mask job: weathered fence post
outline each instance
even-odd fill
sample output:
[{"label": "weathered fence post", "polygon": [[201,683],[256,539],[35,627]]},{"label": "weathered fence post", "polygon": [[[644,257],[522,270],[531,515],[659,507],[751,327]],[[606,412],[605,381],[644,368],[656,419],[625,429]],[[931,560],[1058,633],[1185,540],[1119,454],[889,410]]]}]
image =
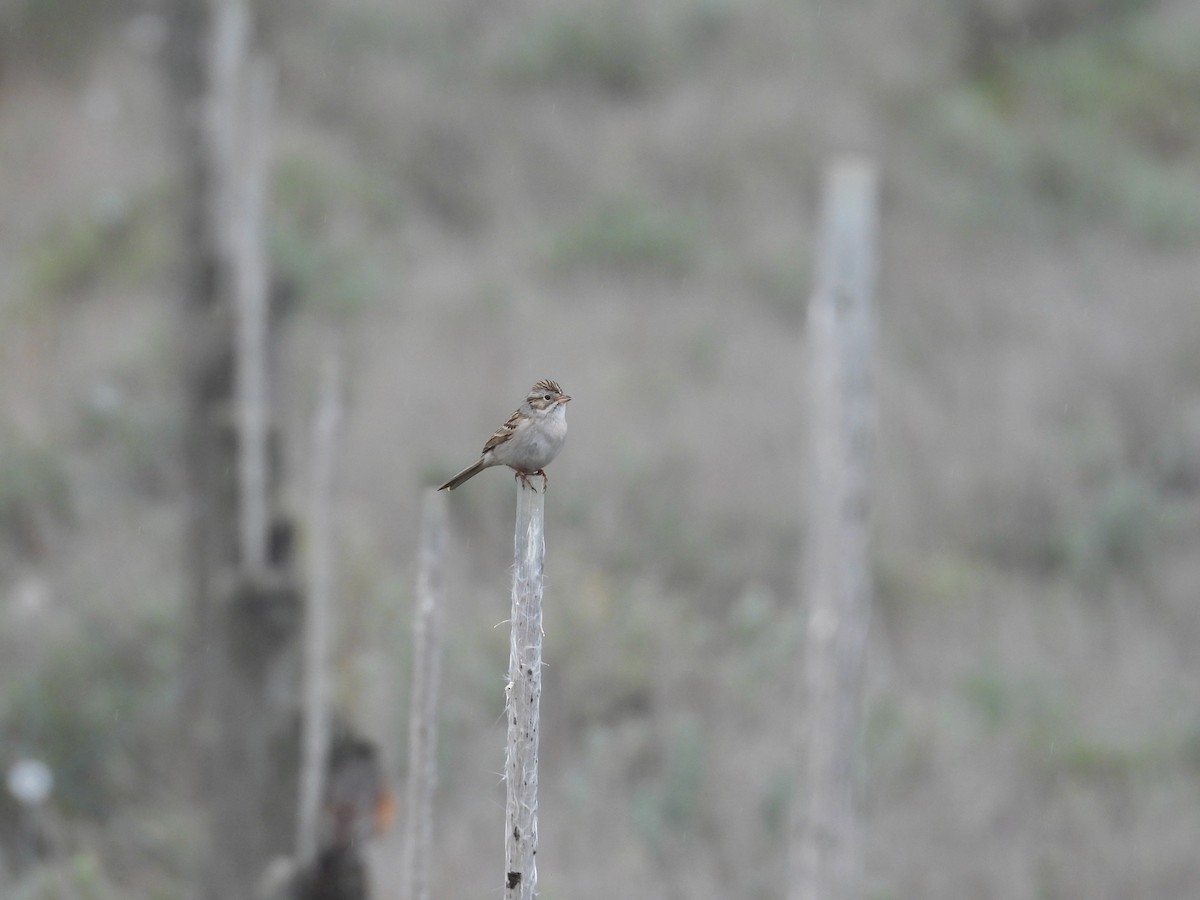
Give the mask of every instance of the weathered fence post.
[{"label": "weathered fence post", "polygon": [[229,186],[231,196],[226,198],[229,224],[227,228],[237,320],[236,335],[235,395],[238,399],[238,451],[239,531],[243,567],[259,573],[266,564],[269,527],[268,441],[269,423],[268,368],[268,272],[266,242],[266,194],[269,181],[271,113],[274,101],[274,75],[270,64],[264,58],[250,56],[245,79],[244,154],[229,161],[236,183]]},{"label": "weathered fence post", "polygon": [[522,480],[518,485],[514,546],[509,677],[506,689],[508,726],[505,777],[507,792],[505,836],[506,856],[504,900],[532,900],[536,895],[538,752],[539,709],[541,692],[543,567],[544,551],[544,495]]},{"label": "weathered fence post", "polygon": [[431,490],[426,492],[423,503],[417,579],[417,603],[414,627],[414,654],[409,727],[409,752],[399,900],[430,900],[430,859],[432,852],[433,795],[436,784],[437,713],[442,649],[441,625],[445,580],[445,559],[448,537],[445,500],[442,494]]},{"label": "weathered fence post", "polygon": [[278,455],[266,452],[277,433],[266,401],[271,342],[278,336],[264,312],[268,261],[263,242],[264,201],[269,187],[271,80],[256,48],[253,10],[247,0],[170,0],[160,5],[166,17],[168,46],[162,57],[168,74],[181,184],[179,363],[185,407],[180,453],[183,462],[186,571],[191,622],[186,661],[186,700],[181,709],[188,734],[194,737],[196,801],[207,821],[205,846],[197,853],[196,894],[210,900],[250,896],[268,860],[292,843],[295,779],[283,773],[272,753],[294,718],[296,676],[294,646],[299,634],[300,594],[288,541],[272,542],[271,535],[290,533],[292,523],[278,511]]},{"label": "weathered fence post", "polygon": [[299,795],[296,842],[296,860],[299,871],[311,865],[317,855],[321,807],[325,784],[332,727],[332,713],[330,705],[329,675],[334,579],[334,533],[332,525],[332,500],[337,436],[341,417],[339,372],[335,360],[330,356],[323,372],[317,408],[312,425],[311,468],[309,491],[308,601],[305,606],[303,671],[304,685]]},{"label": "weathered fence post", "polygon": [[877,177],[874,165],[865,161],[841,161],[828,171],[823,190],[822,232],[816,284],[807,313],[809,467],[803,493],[808,500],[805,562],[801,580],[807,611],[803,675],[798,693],[799,795],[794,806],[788,896],[793,900],[861,900],[863,889],[862,831],[854,781],[859,749],[862,685],[872,588],[869,543],[870,470],[874,412],[872,391],[873,295],[876,266]]}]

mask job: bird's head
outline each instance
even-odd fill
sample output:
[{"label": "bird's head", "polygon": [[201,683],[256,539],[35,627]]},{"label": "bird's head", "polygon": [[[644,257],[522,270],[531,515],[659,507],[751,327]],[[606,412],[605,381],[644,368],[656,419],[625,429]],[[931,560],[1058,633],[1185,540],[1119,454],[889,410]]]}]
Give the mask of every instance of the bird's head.
[{"label": "bird's head", "polygon": [[543,414],[556,411],[560,414],[565,413],[565,406],[572,398],[564,393],[558,383],[550,380],[543,380],[536,383],[530,391],[526,399],[526,404],[532,412]]}]

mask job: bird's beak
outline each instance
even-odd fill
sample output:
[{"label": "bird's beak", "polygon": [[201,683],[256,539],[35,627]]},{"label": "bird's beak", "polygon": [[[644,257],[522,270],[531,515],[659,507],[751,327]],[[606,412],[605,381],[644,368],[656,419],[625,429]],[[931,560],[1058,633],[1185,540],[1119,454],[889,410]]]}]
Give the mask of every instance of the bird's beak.
[{"label": "bird's beak", "polygon": [[571,401],[572,399],[569,395],[564,395],[560,397],[558,402],[561,404],[565,404]]}]

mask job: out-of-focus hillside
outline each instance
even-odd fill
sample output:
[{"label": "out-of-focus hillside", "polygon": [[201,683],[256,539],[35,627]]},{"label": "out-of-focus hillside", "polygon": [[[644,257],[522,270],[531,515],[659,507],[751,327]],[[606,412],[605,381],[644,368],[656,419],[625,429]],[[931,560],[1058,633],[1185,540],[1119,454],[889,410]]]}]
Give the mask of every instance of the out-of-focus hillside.
[{"label": "out-of-focus hillside", "polygon": [[[402,772],[415,528],[420,490],[464,466],[536,378],[554,377],[572,394],[570,445],[555,465],[550,495],[540,877],[544,897],[609,897],[616,881],[638,897],[781,897],[790,774],[789,675],[798,645],[800,338],[810,280],[815,188],[833,152],[871,153],[884,175],[876,610],[872,634],[864,763],[871,898],[1187,898],[1199,881],[1200,696],[1200,510],[1200,18],[1191,0],[857,3],[587,0],[570,4],[310,0],[273,11],[265,35],[281,68],[271,244],[278,277],[294,300],[277,394],[298,473],[319,348],[333,341],[346,357],[351,382],[340,489],[339,697]],[[201,833],[178,756],[178,661],[183,632],[172,216],[177,198],[159,64],[163,26],[154,3],[0,2],[0,530],[0,767],[25,753],[45,757],[59,775],[56,810],[77,880],[97,897],[178,896]],[[501,865],[503,699],[512,484],[491,471],[452,496],[456,545],[448,630],[435,887],[448,898],[490,891]],[[5,896],[50,897],[49,873],[0,874]],[[376,855],[380,898],[397,855],[387,840]]]}]

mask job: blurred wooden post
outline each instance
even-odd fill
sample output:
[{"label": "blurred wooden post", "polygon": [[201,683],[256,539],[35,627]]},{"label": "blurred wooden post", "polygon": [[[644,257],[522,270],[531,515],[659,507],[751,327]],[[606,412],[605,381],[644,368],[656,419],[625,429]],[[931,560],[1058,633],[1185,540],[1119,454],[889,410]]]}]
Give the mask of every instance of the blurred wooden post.
[{"label": "blurred wooden post", "polygon": [[414,628],[414,655],[410,710],[408,771],[399,897],[403,900],[429,900],[432,845],[433,795],[436,784],[437,715],[442,646],[441,630],[442,608],[445,586],[445,558],[448,540],[447,515],[444,495],[431,490],[426,492],[423,503],[417,579],[417,604]]},{"label": "blurred wooden post", "polygon": [[518,486],[514,547],[509,678],[506,689],[508,726],[505,777],[507,793],[505,833],[506,862],[504,900],[532,900],[536,895],[538,740],[542,658],[542,617],[544,538],[544,495],[522,480]]},{"label": "blurred wooden post", "polygon": [[336,362],[331,356],[326,363],[322,376],[318,406],[312,427],[312,453],[308,525],[308,597],[304,627],[304,705],[296,843],[297,864],[302,868],[311,865],[316,855],[319,835],[320,815],[331,736],[330,692],[328,687],[329,649],[331,644],[334,571],[333,527],[331,513],[337,437],[341,419],[339,374]]},{"label": "blurred wooden post", "polygon": [[231,167],[233,185],[227,232],[232,243],[229,256],[233,264],[233,288],[237,318],[237,358],[235,368],[235,393],[238,399],[239,528],[243,566],[255,572],[265,567],[268,530],[268,424],[269,414],[267,348],[268,312],[268,272],[265,247],[266,235],[265,210],[269,160],[269,134],[274,91],[273,74],[268,63],[260,58],[252,60],[247,71],[246,105],[242,127],[245,132],[244,159]]},{"label": "blurred wooden post", "polygon": [[804,665],[797,722],[800,758],[799,796],[794,807],[788,893],[791,900],[860,900],[863,893],[863,839],[854,774],[860,757],[861,696],[872,589],[869,537],[870,475],[874,412],[872,389],[873,295],[876,266],[877,174],[871,162],[855,160],[836,163],[827,174],[823,190],[822,231],[816,286],[807,312],[809,468],[803,492],[808,500],[805,565],[801,578],[807,611]]},{"label": "blurred wooden post", "polygon": [[179,357],[186,408],[181,451],[185,476],[185,538],[189,602],[194,618],[188,646],[184,725],[195,749],[196,801],[208,817],[207,844],[198,854],[197,895],[207,898],[249,897],[268,859],[291,848],[295,830],[295,773],[285,770],[278,751],[294,725],[300,598],[290,553],[290,522],[281,516],[268,524],[278,483],[274,456],[265,450],[273,435],[265,389],[272,331],[261,319],[266,277],[262,211],[268,170],[270,81],[253,74],[254,17],[246,0],[167,0],[168,46],[164,55],[183,191],[181,196]]}]

